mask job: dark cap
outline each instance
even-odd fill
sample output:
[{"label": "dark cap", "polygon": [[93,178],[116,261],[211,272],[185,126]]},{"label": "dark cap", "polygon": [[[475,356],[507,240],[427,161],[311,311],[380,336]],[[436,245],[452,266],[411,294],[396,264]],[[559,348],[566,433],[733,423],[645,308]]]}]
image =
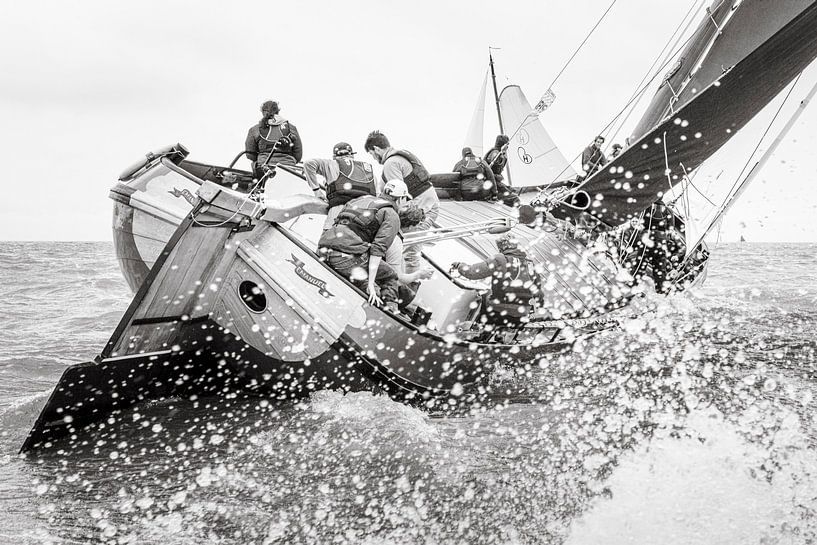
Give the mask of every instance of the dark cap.
[{"label": "dark cap", "polygon": [[279,114],[280,110],[278,103],[274,101],[268,100],[262,104],[261,109],[262,114],[272,114],[270,115]]},{"label": "dark cap", "polygon": [[474,155],[472,148],[468,147],[464,147],[463,149],[462,147],[462,157],[466,157],[469,156]]},{"label": "dark cap", "polygon": [[333,148],[333,156],[338,157],[338,156],[353,155],[355,154],[352,147],[349,143],[343,142],[338,142]]}]

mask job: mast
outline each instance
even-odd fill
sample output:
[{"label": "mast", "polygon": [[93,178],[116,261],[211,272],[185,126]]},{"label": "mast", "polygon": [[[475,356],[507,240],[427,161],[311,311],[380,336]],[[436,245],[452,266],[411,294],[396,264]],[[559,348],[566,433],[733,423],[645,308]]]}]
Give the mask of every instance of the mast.
[{"label": "mast", "polygon": [[[492,57],[491,49],[489,46],[489,63],[493,88],[498,119],[499,124],[500,134],[505,134],[502,116],[501,114],[500,101],[496,81],[493,58]],[[512,186],[511,173],[509,164],[506,164],[507,181],[509,186]]]},{"label": "mast", "polygon": [[504,129],[502,117],[500,108],[500,104],[496,81],[493,58],[492,57],[491,49],[489,47],[489,63],[491,75],[496,107],[497,112],[500,131],[501,134],[504,134]]}]

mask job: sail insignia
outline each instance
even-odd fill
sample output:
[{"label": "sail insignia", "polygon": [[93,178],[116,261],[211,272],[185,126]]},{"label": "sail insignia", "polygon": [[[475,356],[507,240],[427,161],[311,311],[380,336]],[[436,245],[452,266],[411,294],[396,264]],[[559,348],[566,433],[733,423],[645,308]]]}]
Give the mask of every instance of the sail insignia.
[{"label": "sail insignia", "polygon": [[[514,187],[527,187],[542,186],[557,181],[576,177],[576,173],[544,127],[538,117],[538,109],[532,107],[520,87],[515,84],[504,88],[500,94],[500,110],[507,127],[519,127],[511,137],[508,153],[508,160],[514,175]],[[550,90],[544,94],[540,102],[544,108],[556,97]]]}]

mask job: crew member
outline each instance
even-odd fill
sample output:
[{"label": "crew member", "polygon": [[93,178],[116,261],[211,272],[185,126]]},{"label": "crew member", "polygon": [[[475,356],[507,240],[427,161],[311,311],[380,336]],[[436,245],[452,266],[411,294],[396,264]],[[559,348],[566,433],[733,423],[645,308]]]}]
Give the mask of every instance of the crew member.
[{"label": "crew member", "polygon": [[420,281],[431,277],[433,270],[422,268],[410,273],[406,272],[403,239],[402,233],[422,223],[425,215],[421,209],[411,203],[406,206],[401,207],[398,212],[400,220],[400,232],[386,252],[385,260],[397,274],[399,282],[399,305],[402,310],[414,299]]},{"label": "crew member", "polygon": [[487,260],[471,265],[454,262],[451,267],[452,274],[458,274],[473,280],[491,277],[491,292],[483,319],[487,324],[516,327],[529,321],[529,316],[540,304],[542,293],[541,277],[536,271],[527,254],[519,245],[519,241],[510,235],[506,235],[497,240],[497,247],[500,253]]},{"label": "crew member", "polygon": [[452,171],[460,173],[459,188],[460,196],[462,200],[491,200],[497,198],[496,180],[493,171],[483,159],[476,157],[470,147],[466,147],[462,149],[462,159],[455,164]]},{"label": "crew member", "polygon": [[590,176],[607,163],[607,159],[601,149],[605,139],[600,135],[595,138],[593,142],[585,148],[582,154],[582,168],[585,178]]},{"label": "crew member", "polygon": [[[351,145],[345,142],[340,142],[333,147],[333,159],[321,159],[315,158],[306,160],[303,164],[305,177],[313,191],[328,202],[329,208],[324,230],[328,229],[334,225],[335,220],[345,204],[355,198],[366,195],[376,195],[376,184],[371,163],[354,160],[355,153]],[[318,174],[323,178],[323,182],[319,179]]]},{"label": "crew member", "polygon": [[[414,202],[425,214],[425,219],[412,230],[424,230],[432,227],[439,213],[439,200],[435,190],[431,183],[428,172],[419,159],[409,151],[394,149],[385,135],[378,131],[373,131],[368,136],[365,142],[365,150],[377,161],[383,166],[382,178],[384,182],[399,180],[405,183]],[[421,260],[420,255],[422,245],[415,245],[406,250],[406,264],[408,272],[413,272],[419,269]]]},{"label": "crew member", "polygon": [[622,150],[622,145],[618,143],[613,143],[612,148],[611,154],[609,160],[612,160],[619,156]]},{"label": "crew member", "polygon": [[510,139],[505,135],[498,135],[495,140],[495,145],[487,153],[484,160],[490,167],[494,174],[498,197],[508,206],[514,206],[518,205],[520,201],[518,196],[512,192],[509,186],[504,183],[504,177],[503,172],[508,162],[507,155],[507,151]]},{"label": "crew member", "polygon": [[635,240],[635,251],[631,252],[627,259],[634,277],[639,278],[645,275],[647,270],[654,283],[656,293],[665,293],[670,290],[680,261],[683,257],[685,245],[675,225],[675,214],[660,198],[644,212],[643,226],[635,232],[635,236],[631,235]]},{"label": "crew member", "polygon": [[[333,227],[323,232],[318,244],[320,252],[324,254],[327,262],[335,271],[348,278],[359,287],[367,291],[369,303],[383,305],[392,312],[397,312],[398,288],[399,284],[397,274],[383,259],[398,233],[400,228],[400,221],[397,210],[410,196],[406,185],[397,179],[387,183],[380,197],[365,195],[349,201],[340,212]],[[376,290],[376,286],[380,287],[380,296]]]},{"label": "crew member", "polygon": [[296,127],[287,120],[279,115],[280,111],[278,103],[274,101],[266,101],[261,105],[262,118],[259,123],[250,128],[245,143],[246,156],[253,162],[254,173],[256,177],[261,177],[265,166],[272,166],[279,163],[294,165],[302,159],[302,143]]}]

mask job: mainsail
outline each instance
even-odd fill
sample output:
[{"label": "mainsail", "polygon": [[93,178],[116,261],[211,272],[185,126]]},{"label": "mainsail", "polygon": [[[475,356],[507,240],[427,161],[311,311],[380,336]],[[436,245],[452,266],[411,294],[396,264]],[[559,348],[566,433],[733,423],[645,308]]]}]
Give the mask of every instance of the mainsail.
[{"label": "mainsail", "polygon": [[779,31],[813,3],[813,0],[789,0],[781,1],[759,0],[742,0],[713,43],[704,60],[680,93],[677,105],[682,106],[723,74],[727,70],[739,62]]},{"label": "mainsail", "polygon": [[[690,172],[699,166],[722,146],[817,57],[817,2],[811,0],[791,21],[686,103],[682,108],[632,145],[604,169],[585,181],[580,188],[593,200],[587,212],[612,225],[622,223],[644,210],[670,188],[682,180],[685,171]],[[553,212],[565,216],[575,216],[582,212],[568,207],[559,207]],[[776,5],[788,4],[788,2],[771,2]]]},{"label": "mainsail", "polygon": [[732,2],[725,0],[714,0],[710,8],[707,8],[707,15],[694,33],[670,70],[664,77],[663,81],[635,129],[631,133],[631,138],[635,140],[641,137],[668,115],[671,106],[681,89],[682,84],[690,75],[701,56],[719,31],[721,26],[729,15],[731,11]]},{"label": "mainsail", "polygon": [[489,72],[486,70],[485,76],[480,91],[464,143],[464,147],[470,147],[476,156],[481,157],[484,155],[484,126],[485,108],[486,90]]},{"label": "mainsail", "polygon": [[568,179],[575,179],[576,173],[543,126],[537,115],[519,86],[512,85],[503,88],[499,99],[502,118],[508,128],[518,128],[515,133],[509,135],[511,139],[508,148],[508,158],[510,169],[513,173],[513,187],[524,187],[541,186]]}]

